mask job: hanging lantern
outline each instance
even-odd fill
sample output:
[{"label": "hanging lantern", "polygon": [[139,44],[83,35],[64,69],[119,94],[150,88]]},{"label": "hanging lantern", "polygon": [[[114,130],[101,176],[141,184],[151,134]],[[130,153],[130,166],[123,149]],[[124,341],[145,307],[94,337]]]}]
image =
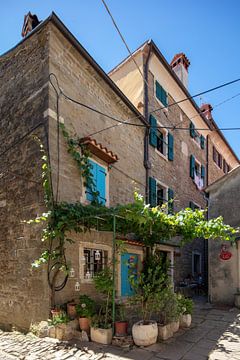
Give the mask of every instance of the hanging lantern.
[{"label": "hanging lantern", "polygon": [[77,281],[75,284],[75,291],[80,291],[80,283]]},{"label": "hanging lantern", "polygon": [[95,261],[100,261],[101,257],[101,255],[98,249],[97,251],[96,249],[95,254]]},{"label": "hanging lantern", "polygon": [[87,278],[85,279],[90,279],[91,277],[91,275],[88,269],[85,276]]},{"label": "hanging lantern", "polygon": [[74,278],[75,274],[75,272],[74,268],[71,268],[69,272],[69,276],[70,278]]}]

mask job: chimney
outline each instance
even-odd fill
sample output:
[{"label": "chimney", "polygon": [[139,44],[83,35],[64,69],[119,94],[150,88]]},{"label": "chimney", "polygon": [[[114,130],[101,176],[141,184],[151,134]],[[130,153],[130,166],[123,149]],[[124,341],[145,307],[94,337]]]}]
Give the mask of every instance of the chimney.
[{"label": "chimney", "polygon": [[28,36],[26,35],[31,32],[40,22],[35,14],[33,16],[30,11],[28,14],[24,16],[24,21],[22,29],[22,34],[21,32],[22,37]]},{"label": "chimney", "polygon": [[187,90],[188,86],[188,68],[190,64],[190,62],[184,53],[178,53],[180,54],[176,54],[170,64],[170,65],[172,69],[176,74],[186,88]]},{"label": "chimney", "polygon": [[211,105],[209,104],[202,104],[200,108],[201,112],[205,117],[206,119],[211,121],[212,119],[212,113],[211,113],[213,109]]}]

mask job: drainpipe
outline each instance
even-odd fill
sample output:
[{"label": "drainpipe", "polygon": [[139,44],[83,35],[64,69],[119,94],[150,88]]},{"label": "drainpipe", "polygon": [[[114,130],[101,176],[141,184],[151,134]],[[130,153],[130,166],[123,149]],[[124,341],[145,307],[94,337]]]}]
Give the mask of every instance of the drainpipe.
[{"label": "drainpipe", "polygon": [[[144,115],[146,122],[149,122],[149,112],[148,105],[149,101],[148,82],[148,78],[149,62],[152,49],[152,45],[150,41],[147,46],[148,46],[148,52],[145,63],[143,64],[144,72],[143,70],[144,80]],[[145,197],[146,203],[149,203],[149,170],[151,166],[149,158],[149,132],[150,132],[149,128],[146,128],[145,132],[144,143],[144,166],[146,170],[146,182]]]}]

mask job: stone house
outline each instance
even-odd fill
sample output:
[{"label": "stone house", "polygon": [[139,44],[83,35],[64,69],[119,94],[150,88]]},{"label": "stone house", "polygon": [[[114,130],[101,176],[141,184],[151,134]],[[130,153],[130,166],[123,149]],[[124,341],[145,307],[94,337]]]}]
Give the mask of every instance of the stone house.
[{"label": "stone house", "polygon": [[[240,306],[240,240],[237,238],[236,244],[230,244],[229,242],[213,241],[209,240],[208,252],[209,256],[209,271],[208,275],[209,279],[209,295],[211,302],[232,305]],[[239,205],[238,200],[240,201],[240,166],[238,166],[223,177],[208,186],[206,190],[208,197],[209,217],[212,218],[222,215],[226,223],[234,227],[239,227],[240,222],[240,218],[238,206]]]},{"label": "stone house", "polygon": [[[66,141],[60,132],[58,148],[58,127],[57,116],[69,132],[73,132],[86,141],[91,149],[91,159],[96,175],[102,201],[108,206],[132,202],[134,189],[138,188],[141,193],[145,194],[144,140],[145,126],[140,127],[111,126],[119,124],[101,114],[89,110],[60,97],[58,114],[56,93],[49,81],[49,74],[54,73],[62,90],[69,96],[112,116],[121,119],[136,118],[135,123],[144,125],[145,121],[143,117],[134,106],[73,36],[54,13],[48,18],[42,22],[18,44],[0,57],[0,101],[1,115],[0,152],[1,158],[0,175],[0,220],[1,224],[0,247],[0,267],[2,275],[0,305],[0,324],[7,326],[15,325],[21,328],[28,328],[30,323],[48,318],[50,306],[50,293],[47,281],[46,267],[36,270],[31,269],[31,263],[41,255],[41,226],[29,226],[21,221],[35,218],[45,210],[44,197],[41,181],[41,155],[38,143],[31,137],[34,133],[40,138],[49,156],[52,172],[52,182],[55,198],[58,183],[58,201],[88,203],[88,196],[76,164],[67,151]],[[56,293],[56,303],[59,304],[78,297],[78,282],[82,293],[95,294],[92,279],[96,267],[95,260],[98,256],[98,266],[104,266],[104,261],[111,259],[112,245],[112,233],[92,231],[91,234],[73,235],[76,243],[66,251],[74,272],[63,291]],[[124,260],[128,260],[132,256],[137,263],[143,259],[143,247],[132,242],[125,245],[128,253],[124,254]],[[126,271],[119,272],[118,285],[118,296],[131,290],[125,286]],[[108,127],[112,127],[106,131],[98,132]],[[57,80],[53,76],[52,83]]]},{"label": "stone house", "polygon": [[[148,187],[150,202],[161,203],[174,197],[174,210],[179,210],[187,207],[196,208],[205,208],[206,201],[203,189],[217,179],[239,164],[238,158],[217,126],[211,114],[212,107],[208,104],[204,104],[200,109],[188,91],[188,71],[190,63],[184,53],[176,54],[169,65],[166,60],[153,41],[149,39],[132,54],[143,75],[143,78],[130,57],[125,59],[108,74],[151,124],[160,126],[156,131],[151,130],[149,140]],[[174,268],[176,284],[189,274],[196,277],[198,273],[204,273],[207,282],[207,243],[203,240],[197,239],[191,244],[181,248],[181,256],[175,259]],[[187,102],[182,100],[188,98]]]},{"label": "stone house", "polygon": [[[6,53],[0,56],[0,107],[1,111],[0,154],[0,221],[1,225],[0,246],[0,268],[2,273],[0,307],[0,325],[28,328],[31,323],[48,317],[50,306],[50,294],[45,267],[34,271],[30,265],[40,255],[43,248],[41,241],[41,226],[29,226],[21,221],[31,219],[45,211],[44,198],[41,179],[41,154],[38,145],[31,135],[37,135],[47,151],[52,171],[52,186],[55,198],[59,201],[88,203],[89,195],[74,161],[68,153],[65,140],[58,130],[58,121],[64,124],[66,128],[86,141],[91,152],[91,159],[101,200],[107,206],[132,202],[135,188],[149,199],[152,205],[162,203],[174,197],[174,211],[189,206],[205,206],[204,194],[196,188],[195,173],[201,171],[200,187],[208,184],[208,164],[207,159],[208,129],[203,133],[200,143],[189,131],[165,130],[170,124],[184,123],[189,128],[189,119],[197,115],[196,127],[208,123],[192,100],[177,106],[169,106],[188,92],[168,65],[162,65],[161,55],[157,49],[147,58],[146,50],[140,49],[138,60],[149,78],[149,89],[144,88],[142,80],[136,75],[135,68],[127,69],[126,73],[135,73],[137,79],[126,79],[127,86],[132,83],[131,93],[127,92],[114,77],[118,74],[117,70],[108,76],[68,30],[54,12],[48,19],[34,26],[24,24],[24,39]],[[92,281],[98,259],[102,267],[112,257],[112,233],[93,231],[85,234],[73,234],[75,244],[67,248],[67,256],[71,261],[71,276],[63,290],[56,294],[56,303],[62,303],[78,297],[79,283],[81,292],[96,295]],[[175,257],[175,243],[166,244],[163,240],[160,250],[165,252],[175,266],[172,272],[176,282],[191,272],[196,273],[204,270],[205,243],[198,240],[183,249],[181,257]],[[117,297],[131,294],[131,289],[127,280],[126,261],[133,261],[140,265],[143,255],[143,247],[138,242],[126,241],[126,252],[118,259]],[[239,162],[222,136],[220,146],[215,148],[225,150],[228,165],[232,168]],[[163,126],[161,133],[153,127],[149,133],[146,127],[152,109],[167,103],[168,107],[150,118],[152,126],[157,122]],[[137,126],[120,125],[102,113],[122,120],[131,119]],[[87,105],[82,106],[61,96],[57,97],[58,86],[68,97]],[[158,66],[166,72],[164,79],[158,78]],[[90,106],[99,111],[91,111],[85,107]],[[158,98],[154,87],[158,87]],[[134,66],[127,60],[128,67]],[[24,21],[31,21],[28,15]]]}]

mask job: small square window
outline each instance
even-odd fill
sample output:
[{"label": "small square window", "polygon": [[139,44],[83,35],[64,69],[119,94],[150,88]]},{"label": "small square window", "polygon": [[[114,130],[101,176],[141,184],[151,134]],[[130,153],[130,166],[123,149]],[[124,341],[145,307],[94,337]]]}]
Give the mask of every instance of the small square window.
[{"label": "small square window", "polygon": [[100,249],[89,249],[85,248],[84,251],[84,259],[85,257],[84,266],[84,279],[92,279],[96,274],[97,273],[103,270],[107,263],[108,256],[107,251],[104,251]]}]

